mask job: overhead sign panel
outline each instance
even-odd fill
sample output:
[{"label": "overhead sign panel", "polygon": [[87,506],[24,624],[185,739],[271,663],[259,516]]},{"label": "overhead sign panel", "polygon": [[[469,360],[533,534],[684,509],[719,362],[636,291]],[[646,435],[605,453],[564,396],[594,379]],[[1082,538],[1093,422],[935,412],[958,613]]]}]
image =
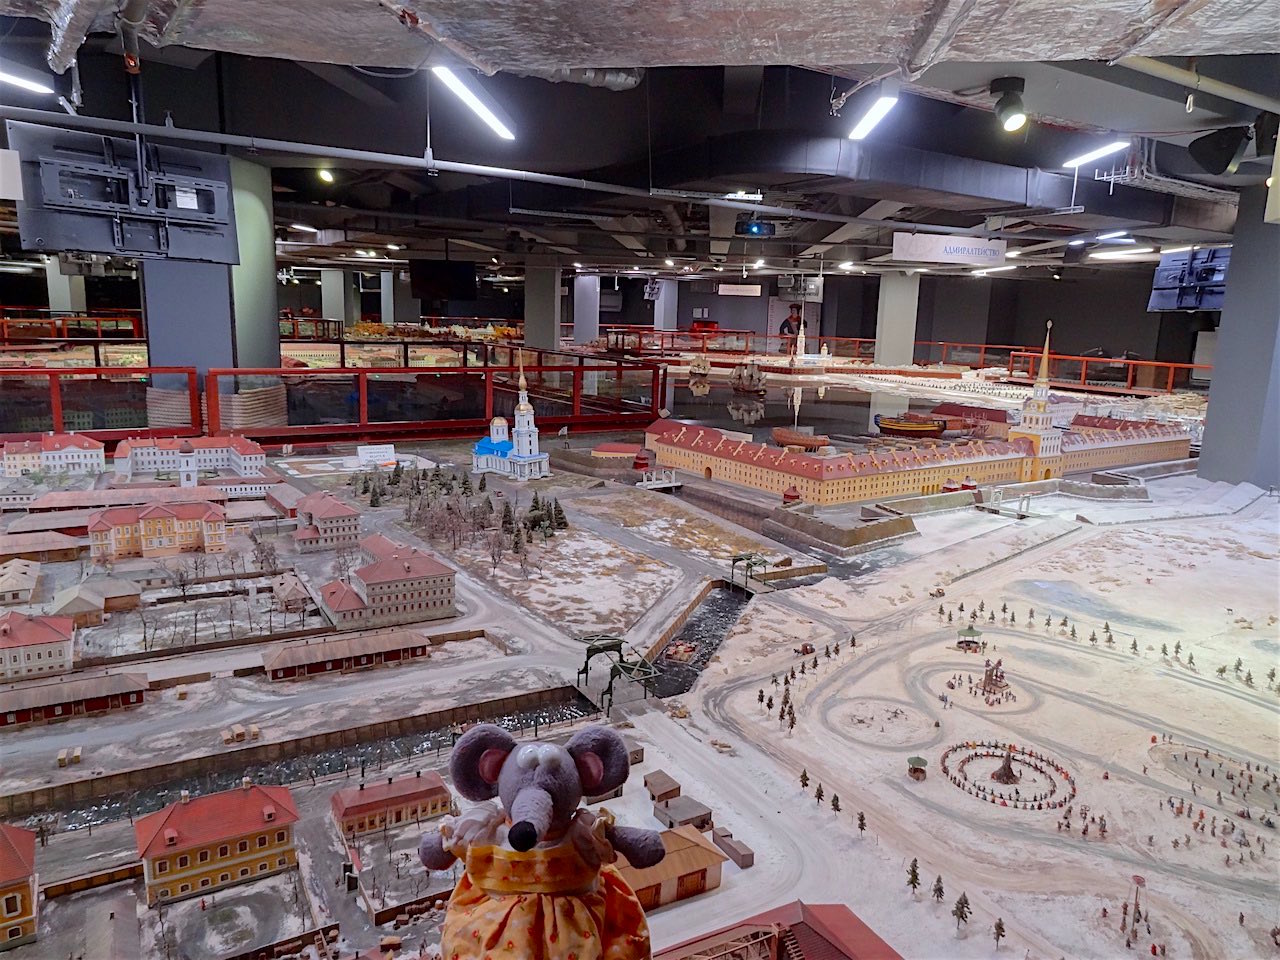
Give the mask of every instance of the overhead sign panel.
[{"label": "overhead sign panel", "polygon": [[966,264],[989,267],[1002,264],[1005,259],[1007,241],[964,236],[895,232],[893,236],[893,259],[897,261]]}]

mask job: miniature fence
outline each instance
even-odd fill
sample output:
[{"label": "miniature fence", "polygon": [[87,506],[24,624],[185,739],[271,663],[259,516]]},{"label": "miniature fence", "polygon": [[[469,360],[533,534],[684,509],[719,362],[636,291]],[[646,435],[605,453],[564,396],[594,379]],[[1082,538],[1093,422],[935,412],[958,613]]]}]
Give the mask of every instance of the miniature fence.
[{"label": "miniature fence", "polygon": [[335,921],[323,926],[311,929],[295,936],[284,939],[271,944],[260,946],[236,955],[222,958],[222,960],[260,960],[266,958],[298,955],[319,938],[328,944],[336,939],[339,929],[339,923]]},{"label": "miniature fence", "polygon": [[200,652],[205,652],[312,636],[322,636],[335,633],[337,628],[327,625],[265,634],[256,634],[201,643],[185,644],[110,656],[87,657],[74,662],[77,669],[129,663],[169,656],[177,656]]},{"label": "miniature fence", "polygon": [[127,880],[137,879],[143,877],[143,866],[140,859],[126,864],[53,882],[43,886],[40,891],[46,900],[50,900]]},{"label": "miniature fence", "polygon": [[44,786],[0,796],[0,817],[14,817],[68,807],[88,801],[99,800],[182,779],[193,778],[228,769],[242,770],[247,767],[405,735],[440,730],[546,706],[577,701],[580,693],[572,686],[560,686],[388,720],[280,741],[260,743],[238,749]]}]

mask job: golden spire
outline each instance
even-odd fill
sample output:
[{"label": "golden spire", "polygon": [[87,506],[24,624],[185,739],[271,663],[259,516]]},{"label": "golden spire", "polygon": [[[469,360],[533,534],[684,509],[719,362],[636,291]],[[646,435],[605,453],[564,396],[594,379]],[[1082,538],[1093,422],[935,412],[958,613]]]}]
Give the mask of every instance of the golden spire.
[{"label": "golden spire", "polygon": [[[519,376],[518,389],[521,391],[527,391],[527,384],[523,367],[523,349],[518,349]],[[1046,342],[1046,351],[1047,349],[1047,340]]]},{"label": "golden spire", "polygon": [[1050,334],[1053,322],[1051,319],[1046,322],[1046,332],[1037,382],[1047,384],[1048,382],[1048,373],[1050,350]]}]

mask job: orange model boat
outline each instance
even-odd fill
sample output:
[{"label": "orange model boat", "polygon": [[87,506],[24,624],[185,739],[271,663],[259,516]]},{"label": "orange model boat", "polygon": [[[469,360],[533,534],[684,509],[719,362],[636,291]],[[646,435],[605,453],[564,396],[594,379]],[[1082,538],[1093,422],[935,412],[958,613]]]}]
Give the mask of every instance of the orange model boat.
[{"label": "orange model boat", "polygon": [[800,432],[791,428],[781,427],[774,427],[771,434],[773,441],[781,447],[794,446],[807,450],[815,451],[831,444],[827,436]]},{"label": "orange model boat", "polygon": [[912,438],[940,437],[947,428],[947,421],[943,419],[930,418],[908,413],[898,417],[888,417],[878,414],[873,418],[880,433],[885,435]]}]

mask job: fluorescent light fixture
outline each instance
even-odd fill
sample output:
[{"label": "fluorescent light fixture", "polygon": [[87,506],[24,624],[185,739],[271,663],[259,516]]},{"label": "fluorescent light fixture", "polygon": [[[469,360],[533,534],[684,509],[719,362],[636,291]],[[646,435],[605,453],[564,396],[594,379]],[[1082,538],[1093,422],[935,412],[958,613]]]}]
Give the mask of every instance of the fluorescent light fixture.
[{"label": "fluorescent light fixture", "polygon": [[899,82],[893,78],[887,78],[880,83],[877,98],[862,116],[849,134],[849,139],[856,140],[863,140],[889,112],[898,101],[899,97]]},{"label": "fluorescent light fixture", "polygon": [[1190,245],[1182,245],[1184,246],[1170,247],[1166,248],[1162,247],[1160,251],[1162,255],[1176,253],[1191,251],[1194,248]]},{"label": "fluorescent light fixture", "polygon": [[392,251],[398,251],[402,249],[401,245],[393,243],[386,244],[386,249]]},{"label": "fluorescent light fixture", "polygon": [[1077,239],[1068,241],[1068,246],[1073,247],[1079,247],[1085,245],[1086,241],[1082,239]]},{"label": "fluorescent light fixture", "polygon": [[501,121],[493,110],[481,100],[477,93],[470,89],[453,70],[445,66],[434,66],[431,72],[438,78],[483,121],[501,138],[507,140],[515,140],[515,135],[508,126]]},{"label": "fluorescent light fixture", "polygon": [[1153,253],[1154,249],[1150,247],[1141,247],[1143,248],[1127,249],[1113,251],[1097,252],[1090,254],[1091,259],[1124,259],[1140,255]]},{"label": "fluorescent light fixture", "polygon": [[973,276],[984,276],[991,273],[1007,271],[1017,269],[1017,265],[1004,265],[1006,266],[1001,266],[979,270],[973,272]]},{"label": "fluorescent light fixture", "polygon": [[321,168],[316,172],[319,179],[325,183],[330,184],[334,183],[335,178],[333,172],[326,168]]},{"label": "fluorescent light fixture", "polygon": [[1127,236],[1128,231],[1120,230],[1099,235],[1095,238],[1099,241],[1111,240]]},{"label": "fluorescent light fixture", "polygon": [[1062,165],[1066,168],[1077,168],[1085,164],[1128,148],[1129,140],[1117,140],[1100,147],[1067,161]]},{"label": "fluorescent light fixture", "polygon": [[35,266],[15,263],[0,263],[0,273],[17,274],[32,274],[35,270]]},{"label": "fluorescent light fixture", "polygon": [[712,268],[717,272],[723,272],[724,268],[722,265],[716,265]]},{"label": "fluorescent light fixture", "polygon": [[46,95],[50,95],[56,92],[53,88],[43,83],[25,78],[11,73],[6,70],[0,70],[0,82],[20,88],[29,92]]},{"label": "fluorescent light fixture", "polygon": [[851,271],[854,269],[854,265],[853,261],[846,261],[838,264],[838,269],[846,271]]},{"label": "fluorescent light fixture", "polygon": [[576,269],[583,269],[583,267],[582,263],[578,262],[574,262],[572,266]]},{"label": "fluorescent light fixture", "polygon": [[675,260],[668,258],[664,261],[666,266],[671,267],[675,267]]},{"label": "fluorescent light fixture", "polygon": [[293,223],[289,225],[289,229],[291,230],[315,234],[319,232],[318,228],[313,227],[302,223]]},{"label": "fluorescent light fixture", "polygon": [[759,259],[754,262],[753,266],[758,269],[765,265],[765,261],[763,259]]},{"label": "fluorescent light fixture", "polygon": [[737,189],[735,192],[724,194],[723,199],[729,200],[758,202],[763,200],[763,195],[760,191],[749,192],[743,189]]},{"label": "fluorescent light fixture", "polygon": [[1021,256],[1022,252],[1021,250],[1007,250],[1006,257],[1012,258],[1016,257]]}]

